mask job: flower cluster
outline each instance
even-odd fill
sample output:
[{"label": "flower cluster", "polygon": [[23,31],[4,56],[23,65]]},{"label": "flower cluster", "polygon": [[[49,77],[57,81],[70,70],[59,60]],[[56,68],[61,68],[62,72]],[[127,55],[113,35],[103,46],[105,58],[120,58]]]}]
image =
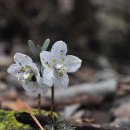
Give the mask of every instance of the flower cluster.
[{"label": "flower cluster", "polygon": [[16,53],[14,57],[15,64],[10,65],[10,66],[8,69],[8,73],[12,74],[14,76],[19,80],[26,91],[34,95],[39,94],[43,95],[48,92],[49,87],[53,87],[52,86],[63,89],[67,87],[69,83],[69,79],[67,73],[71,73],[76,71],[80,68],[82,60],[77,57],[72,55],[66,55],[67,51],[67,44],[62,41],[57,41],[52,47],[51,51],[44,51],[46,50],[41,51],[39,55],[40,57],[40,64],[43,68],[43,72],[41,69],[39,69],[37,64],[33,62],[31,58],[28,56],[24,54],[20,53]]}]

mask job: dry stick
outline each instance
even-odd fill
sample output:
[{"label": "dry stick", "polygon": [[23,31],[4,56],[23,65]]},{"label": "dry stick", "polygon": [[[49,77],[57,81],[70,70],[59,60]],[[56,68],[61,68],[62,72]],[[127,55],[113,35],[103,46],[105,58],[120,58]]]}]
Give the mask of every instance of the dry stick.
[{"label": "dry stick", "polygon": [[39,127],[41,130],[45,130],[44,129],[40,123],[37,119],[33,114],[31,109],[28,105],[27,103],[26,105],[28,110],[31,116],[36,123]]},{"label": "dry stick", "polygon": [[41,113],[41,94],[38,94],[38,111],[40,115]]},{"label": "dry stick", "polygon": [[51,91],[51,116],[53,117],[54,104],[54,86],[52,86]]}]

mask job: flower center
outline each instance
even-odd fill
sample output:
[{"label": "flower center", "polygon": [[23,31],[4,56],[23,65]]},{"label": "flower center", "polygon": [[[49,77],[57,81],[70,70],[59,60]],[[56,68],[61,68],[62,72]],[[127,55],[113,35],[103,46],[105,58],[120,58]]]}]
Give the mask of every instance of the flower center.
[{"label": "flower center", "polygon": [[58,76],[63,76],[64,74],[65,72],[66,74],[66,70],[63,65],[64,64],[57,64],[55,67],[56,72],[60,75]]},{"label": "flower center", "polygon": [[31,81],[35,82],[36,80],[35,76],[30,66],[28,65],[24,65],[26,66],[21,66],[21,68],[20,72],[17,73],[17,76],[18,80],[21,80],[26,82]]}]

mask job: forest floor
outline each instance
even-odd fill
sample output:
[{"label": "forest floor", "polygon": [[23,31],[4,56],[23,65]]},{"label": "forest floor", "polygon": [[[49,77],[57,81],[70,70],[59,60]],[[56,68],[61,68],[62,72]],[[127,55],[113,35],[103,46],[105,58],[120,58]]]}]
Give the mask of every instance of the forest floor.
[{"label": "forest floor", "polygon": [[[119,130],[126,130],[130,129],[130,75],[127,67],[125,68],[126,72],[124,74],[120,69],[114,68],[109,65],[103,66],[102,69],[95,69],[90,66],[83,64],[81,68],[75,73],[69,75],[70,79],[70,84],[68,88],[63,93],[56,90],[55,95],[55,112],[59,113],[62,116],[76,126],[77,126],[77,130],[86,130],[84,129],[91,130]],[[25,102],[32,108],[37,108],[37,97],[30,95],[24,91],[20,83],[13,77],[7,73],[7,68],[13,61],[12,55],[8,56],[2,56],[1,54],[0,59],[0,107],[4,110],[19,111],[26,108]],[[49,111],[51,106],[50,92],[48,95],[42,98],[42,103],[41,105],[42,109]]]}]

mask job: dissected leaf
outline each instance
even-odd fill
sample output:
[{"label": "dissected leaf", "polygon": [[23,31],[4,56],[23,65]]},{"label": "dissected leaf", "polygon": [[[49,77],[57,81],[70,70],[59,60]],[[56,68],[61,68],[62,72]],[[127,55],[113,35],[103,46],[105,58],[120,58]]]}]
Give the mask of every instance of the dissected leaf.
[{"label": "dissected leaf", "polygon": [[56,130],[75,130],[75,126],[74,128],[71,124],[61,117],[57,118],[57,119],[55,123]]},{"label": "dissected leaf", "polygon": [[42,47],[41,48],[42,52],[43,51],[47,50],[48,47],[50,42],[50,39],[46,39],[45,42],[44,42]]}]

